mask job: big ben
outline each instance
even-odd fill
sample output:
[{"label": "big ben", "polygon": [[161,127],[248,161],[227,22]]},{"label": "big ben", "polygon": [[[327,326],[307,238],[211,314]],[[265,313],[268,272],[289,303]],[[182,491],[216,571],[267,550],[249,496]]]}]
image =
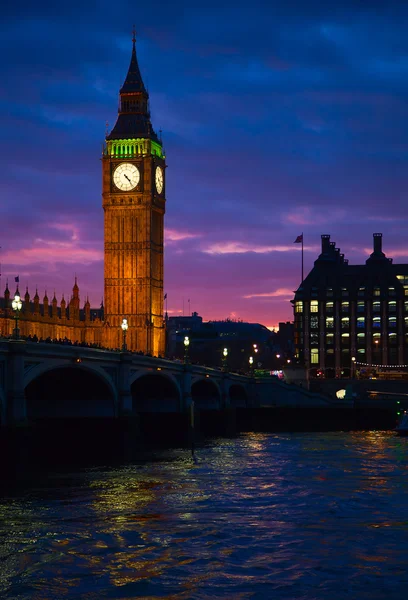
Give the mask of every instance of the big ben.
[{"label": "big ben", "polygon": [[112,131],[107,135],[102,161],[103,175],[102,190],[104,217],[104,292],[105,313],[104,346],[115,348],[122,347],[122,323],[125,318],[128,324],[126,349],[155,355],[164,354],[165,338],[163,319],[163,236],[165,205],[165,159],[162,144],[152,127],[149,109],[149,96],[141,77],[136,54],[136,41],[134,34],[130,66],[120,93],[118,116]]}]

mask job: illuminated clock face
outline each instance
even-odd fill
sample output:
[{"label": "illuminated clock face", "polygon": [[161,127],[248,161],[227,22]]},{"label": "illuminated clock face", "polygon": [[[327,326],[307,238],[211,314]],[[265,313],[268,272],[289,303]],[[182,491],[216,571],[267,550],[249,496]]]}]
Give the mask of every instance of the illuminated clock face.
[{"label": "illuminated clock face", "polygon": [[156,167],[155,178],[156,189],[159,195],[160,194],[161,194],[163,190],[163,185],[164,181],[163,172],[162,168],[159,166]]},{"label": "illuminated clock face", "polygon": [[134,189],[138,184],[140,179],[140,172],[136,165],[129,163],[121,163],[115,170],[113,175],[113,179],[115,184],[117,188],[123,191],[130,191]]}]

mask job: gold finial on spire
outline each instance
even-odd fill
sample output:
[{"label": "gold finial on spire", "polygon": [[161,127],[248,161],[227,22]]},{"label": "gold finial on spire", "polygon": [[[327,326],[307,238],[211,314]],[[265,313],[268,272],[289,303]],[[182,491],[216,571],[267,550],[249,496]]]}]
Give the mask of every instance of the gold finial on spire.
[{"label": "gold finial on spire", "polygon": [[133,25],[132,36],[132,40],[133,46],[136,42],[136,30],[135,25]]}]

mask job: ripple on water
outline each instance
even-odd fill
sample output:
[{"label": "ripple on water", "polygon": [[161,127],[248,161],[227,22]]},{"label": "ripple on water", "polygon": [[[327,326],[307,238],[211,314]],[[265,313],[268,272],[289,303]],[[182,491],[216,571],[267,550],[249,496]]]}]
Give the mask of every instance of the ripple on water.
[{"label": "ripple on water", "polygon": [[341,599],[345,598],[402,600],[408,580],[406,569],[406,545],[408,525],[407,492],[407,441],[384,433],[299,434],[249,434],[233,440],[217,440],[198,451],[198,462],[194,464],[186,451],[170,451],[160,460],[115,468],[99,468],[37,480],[37,485],[0,502],[0,596],[6,600],[43,600],[119,598],[172,598],[176,599],[239,598]]}]

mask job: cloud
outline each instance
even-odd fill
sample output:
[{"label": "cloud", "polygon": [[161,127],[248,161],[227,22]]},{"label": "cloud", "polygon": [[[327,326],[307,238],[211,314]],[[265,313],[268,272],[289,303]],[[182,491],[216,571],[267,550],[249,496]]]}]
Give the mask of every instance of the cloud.
[{"label": "cloud", "polygon": [[273,292],[261,293],[259,293],[249,294],[242,297],[248,299],[257,298],[277,298],[282,297],[293,298],[294,292],[293,294],[293,290],[289,289],[281,288],[283,289],[278,289]]},{"label": "cloud", "polygon": [[192,239],[202,236],[200,233],[193,233],[166,228],[165,231],[165,242],[169,243]]},{"label": "cloud", "polygon": [[262,254],[274,252],[289,252],[294,250],[293,246],[278,245],[276,246],[265,246],[240,242],[232,242],[219,242],[212,244],[208,247],[202,249],[203,252],[209,254],[242,254],[251,253]]}]

